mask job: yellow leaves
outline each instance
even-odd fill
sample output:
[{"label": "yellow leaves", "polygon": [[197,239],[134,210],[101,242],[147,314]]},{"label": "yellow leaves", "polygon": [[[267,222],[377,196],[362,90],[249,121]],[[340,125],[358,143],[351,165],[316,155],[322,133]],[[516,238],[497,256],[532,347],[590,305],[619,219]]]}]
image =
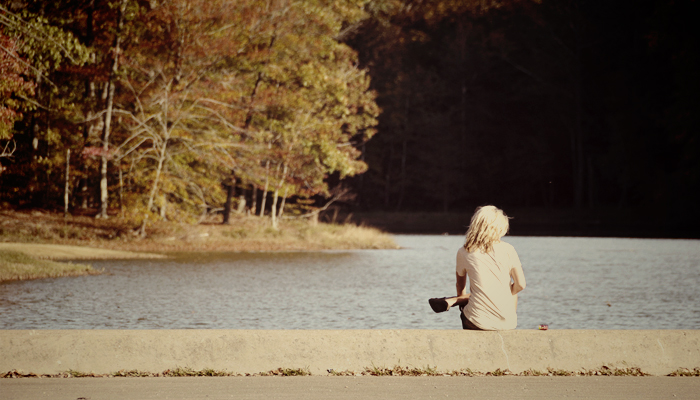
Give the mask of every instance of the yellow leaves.
[{"label": "yellow leaves", "polygon": [[[290,170],[281,185],[289,189],[288,195],[324,193],[326,189],[325,177],[337,171],[341,176],[353,175],[366,169],[351,141],[356,134],[371,135],[378,109],[370,92],[367,72],[357,68],[357,53],[332,38],[342,27],[363,17],[366,0],[291,0],[287,2],[261,2],[253,0],[177,0],[189,5],[184,13],[165,7],[153,10],[143,28],[151,38],[130,49],[129,81],[134,87],[132,102],[144,108],[130,126],[133,134],[146,138],[130,156],[138,164],[143,193],[154,176],[153,153],[168,152],[159,190],[178,200],[179,207],[187,208],[205,202],[214,202],[221,192],[216,183],[230,166],[235,164],[238,175],[249,182],[263,183],[277,166],[284,165]],[[157,147],[165,142],[170,147]]]}]

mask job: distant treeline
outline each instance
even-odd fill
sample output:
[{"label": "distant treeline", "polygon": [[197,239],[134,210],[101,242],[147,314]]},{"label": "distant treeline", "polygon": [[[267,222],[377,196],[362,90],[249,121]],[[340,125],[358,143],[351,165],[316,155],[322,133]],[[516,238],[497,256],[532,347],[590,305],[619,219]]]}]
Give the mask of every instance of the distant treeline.
[{"label": "distant treeline", "polygon": [[353,210],[418,211],[469,211],[484,203],[517,208],[638,209],[654,213],[657,221],[686,224],[700,215],[694,206],[699,203],[700,64],[696,23],[700,5],[694,1],[516,0],[84,0],[36,1],[1,0],[0,5],[0,146],[0,200],[17,206],[61,208],[66,200],[70,212],[120,210],[137,218],[194,219],[225,208],[258,213],[310,213],[335,199]]},{"label": "distant treeline", "polygon": [[694,17],[700,14],[699,2],[660,0],[655,1],[559,0],[525,1],[434,1],[406,1],[398,12],[376,12],[345,39],[359,52],[362,65],[368,68],[381,110],[377,136],[367,143],[363,152],[370,171],[352,180],[363,209],[395,211],[473,211],[475,206],[490,203],[508,207],[603,209],[643,209],[681,223],[697,220],[700,201],[700,60],[698,26]]}]

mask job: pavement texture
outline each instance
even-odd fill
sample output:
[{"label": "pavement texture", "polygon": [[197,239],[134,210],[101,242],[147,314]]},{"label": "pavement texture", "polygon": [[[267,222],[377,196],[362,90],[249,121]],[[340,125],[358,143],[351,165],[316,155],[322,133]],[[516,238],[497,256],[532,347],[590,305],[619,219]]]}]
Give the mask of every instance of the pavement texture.
[{"label": "pavement texture", "polygon": [[283,368],[308,370],[312,375],[328,375],[328,370],[361,372],[369,367],[390,368],[429,368],[444,372],[468,369],[478,372],[492,372],[498,369],[519,373],[529,370],[542,371],[549,369],[570,371],[595,370],[604,366],[617,369],[638,368],[648,374],[662,376],[682,368],[700,368],[700,330],[552,330],[548,331],[526,330],[487,332],[452,330],[129,330],[0,330],[0,373],[14,370],[38,374],[54,374],[71,370],[86,373],[107,374],[122,370],[136,370],[155,373],[179,367],[197,370],[211,369],[236,374],[254,374]]},{"label": "pavement texture", "polygon": [[0,397],[4,400],[50,400],[187,399],[309,399],[381,399],[385,400],[400,399],[535,399],[539,400],[576,399],[698,399],[700,395],[700,378],[688,377],[317,377],[192,377],[170,378],[25,378],[0,380]]}]

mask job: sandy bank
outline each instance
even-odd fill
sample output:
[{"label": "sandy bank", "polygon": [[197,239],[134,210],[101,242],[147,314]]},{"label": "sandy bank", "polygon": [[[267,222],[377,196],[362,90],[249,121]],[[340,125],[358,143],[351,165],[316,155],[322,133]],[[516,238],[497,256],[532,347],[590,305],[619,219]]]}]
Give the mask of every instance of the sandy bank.
[{"label": "sandy bank", "polygon": [[35,258],[57,260],[86,260],[109,259],[142,259],[165,258],[165,256],[160,254],[113,250],[81,246],[50,244],[20,243],[11,243],[0,243],[0,250],[18,251]]}]

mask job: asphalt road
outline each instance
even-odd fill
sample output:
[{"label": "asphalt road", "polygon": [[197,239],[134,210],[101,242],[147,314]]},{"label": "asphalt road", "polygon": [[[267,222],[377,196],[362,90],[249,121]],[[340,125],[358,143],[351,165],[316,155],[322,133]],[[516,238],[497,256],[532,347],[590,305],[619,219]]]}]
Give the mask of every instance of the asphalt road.
[{"label": "asphalt road", "polygon": [[700,399],[700,378],[690,377],[365,377],[333,377],[311,376],[307,377],[191,377],[169,378],[42,378],[0,379],[0,400],[55,400],[180,399],[376,399],[386,400],[397,399],[535,399],[539,400],[572,399]]}]

